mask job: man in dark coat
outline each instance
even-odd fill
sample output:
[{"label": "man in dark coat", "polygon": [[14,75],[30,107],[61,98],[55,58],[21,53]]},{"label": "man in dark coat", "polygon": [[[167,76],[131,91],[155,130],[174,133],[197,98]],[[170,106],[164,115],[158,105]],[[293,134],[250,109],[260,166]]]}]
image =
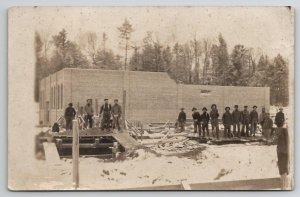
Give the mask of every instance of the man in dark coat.
[{"label": "man in dark coat", "polygon": [[[250,118],[250,114],[248,110],[248,106],[244,106],[244,110],[242,112],[242,136],[250,137],[249,136],[249,130]],[[245,131],[246,128],[246,133]]]},{"label": "man in dark coat", "polygon": [[[216,138],[219,139],[219,128],[218,119],[219,115],[218,110],[216,104],[214,104],[211,106],[210,119],[211,117],[211,122],[213,137],[218,137]],[[215,135],[216,132],[216,136]]]},{"label": "man in dark coat", "polygon": [[[241,113],[238,108],[238,105],[233,106],[235,107],[235,109],[232,113],[233,123],[233,134],[235,137],[239,137],[241,136],[240,129],[241,117]],[[236,131],[237,129],[237,133]]]},{"label": "man in dark coat", "polygon": [[266,113],[265,116],[262,126],[262,131],[263,135],[266,140],[266,144],[269,145],[271,142],[271,133],[273,126],[273,120],[270,118],[270,114],[268,113]]},{"label": "man in dark coat", "polygon": [[232,137],[231,130],[231,126],[233,121],[232,120],[232,114],[230,112],[230,107],[226,107],[225,109],[225,113],[223,115],[222,119],[224,127],[224,137]]},{"label": "man in dark coat", "polygon": [[251,130],[251,135],[254,136],[255,136],[256,130],[257,130],[258,118],[258,114],[256,110],[257,109],[257,105],[256,107],[254,104],[253,109],[250,114]]},{"label": "man in dark coat", "polygon": [[205,107],[204,106],[202,110],[203,112],[201,115],[200,122],[201,120],[202,124],[203,137],[205,137],[205,129],[207,133],[207,137],[209,137],[208,125],[210,118],[208,113],[207,112],[207,108]]},{"label": "man in dark coat", "polygon": [[180,129],[180,132],[183,132],[185,129],[186,115],[185,111],[184,113],[184,108],[181,108],[181,111],[178,116],[178,125]]},{"label": "man in dark coat", "polygon": [[200,114],[197,109],[197,108],[194,107],[192,110],[192,115],[194,123],[194,133],[197,133],[198,131],[200,137],[201,135],[201,127],[200,118]]},{"label": "man in dark coat", "polygon": [[105,103],[101,106],[100,111],[100,118],[103,112],[103,114],[101,124],[101,128],[102,130],[107,129],[111,128],[110,127],[111,111],[111,106],[108,102],[108,99],[104,99],[104,101]]},{"label": "man in dark coat", "polygon": [[283,108],[281,106],[279,109],[280,111],[276,114],[275,119],[275,123],[278,127],[278,125],[282,127],[284,124],[285,120],[285,116],[283,112]]},{"label": "man in dark coat", "polygon": [[121,107],[118,103],[118,99],[115,99],[114,101],[114,105],[112,106],[112,110],[111,110],[113,118],[113,129],[117,128],[119,132],[121,130],[120,123],[120,118],[122,113],[121,108]]},{"label": "man in dark coat", "polygon": [[71,103],[70,102],[68,106],[65,110],[65,114],[64,114],[66,122],[66,130],[72,130],[72,121],[75,117],[76,113],[75,109],[73,108],[73,104]]}]

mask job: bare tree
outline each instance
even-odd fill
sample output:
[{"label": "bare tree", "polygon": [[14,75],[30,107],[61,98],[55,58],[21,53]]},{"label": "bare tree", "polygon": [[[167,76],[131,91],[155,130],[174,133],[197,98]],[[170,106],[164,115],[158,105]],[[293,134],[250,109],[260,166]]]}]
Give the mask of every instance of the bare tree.
[{"label": "bare tree", "polygon": [[194,62],[194,82],[195,84],[199,84],[200,80],[199,78],[200,70],[200,58],[202,51],[201,47],[201,43],[198,39],[197,41],[197,38],[195,33],[193,40],[191,41],[191,45],[193,50]]},{"label": "bare tree", "polygon": [[104,32],[103,31],[102,38],[102,43],[104,54],[106,51],[106,42],[108,39],[107,34]]},{"label": "bare tree", "polygon": [[207,73],[210,62],[209,60],[210,56],[210,52],[211,52],[212,45],[211,41],[207,38],[205,40],[204,38],[202,43],[203,47],[204,58],[203,67],[203,71],[202,76],[203,82],[201,83],[205,84],[205,80],[207,80]]},{"label": "bare tree", "polygon": [[131,35],[131,33],[135,30],[133,30],[132,26],[127,19],[126,17],[124,21],[124,22],[121,27],[118,27],[118,29],[120,32],[120,38],[122,38],[123,39],[125,43],[124,42],[125,46],[125,59],[124,70],[128,69],[127,68],[127,56],[129,48],[129,43]]}]

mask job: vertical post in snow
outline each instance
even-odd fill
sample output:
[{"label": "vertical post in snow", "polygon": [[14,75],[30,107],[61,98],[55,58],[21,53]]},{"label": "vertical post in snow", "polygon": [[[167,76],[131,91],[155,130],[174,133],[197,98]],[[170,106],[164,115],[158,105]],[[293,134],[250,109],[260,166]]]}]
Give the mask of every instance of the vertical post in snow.
[{"label": "vertical post in snow", "polygon": [[79,185],[79,129],[78,120],[73,120],[73,132],[72,149],[72,155],[73,173],[73,186],[75,190],[78,189]]}]

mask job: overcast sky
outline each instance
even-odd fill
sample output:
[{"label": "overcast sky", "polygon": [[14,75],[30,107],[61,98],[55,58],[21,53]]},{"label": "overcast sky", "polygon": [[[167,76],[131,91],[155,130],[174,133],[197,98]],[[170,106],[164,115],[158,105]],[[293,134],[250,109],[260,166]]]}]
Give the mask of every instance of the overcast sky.
[{"label": "overcast sky", "polygon": [[176,42],[183,43],[192,39],[195,34],[199,38],[209,38],[216,41],[218,34],[221,33],[227,42],[230,53],[234,45],[239,44],[254,48],[257,51],[263,51],[266,55],[275,56],[279,52],[291,61],[293,57],[294,29],[293,28],[293,13],[286,7],[121,7],[63,7],[57,8],[37,7],[39,8],[24,10],[28,16],[32,16],[32,20],[35,25],[36,30],[50,34],[56,34],[64,27],[69,33],[70,39],[78,40],[83,33],[87,31],[96,32],[100,40],[103,32],[106,32],[109,38],[107,46],[123,55],[120,50],[119,44],[120,40],[117,28],[124,22],[125,16],[129,20],[135,30],[132,34],[132,41],[134,41],[139,45],[145,36],[147,31],[152,31],[155,37],[163,44],[168,44],[172,46]]}]

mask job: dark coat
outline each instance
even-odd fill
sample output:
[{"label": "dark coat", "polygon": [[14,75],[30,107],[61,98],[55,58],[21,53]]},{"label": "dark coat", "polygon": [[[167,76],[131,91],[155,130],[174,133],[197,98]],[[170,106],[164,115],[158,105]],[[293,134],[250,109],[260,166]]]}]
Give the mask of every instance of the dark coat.
[{"label": "dark coat", "polygon": [[223,115],[222,120],[224,125],[231,125],[233,123],[232,114],[229,112],[225,112]]},{"label": "dark coat", "polygon": [[250,116],[250,121],[253,122],[258,122],[258,115],[257,111],[253,111],[255,110],[251,111]]},{"label": "dark coat", "polygon": [[242,113],[242,123],[245,124],[249,124],[250,122],[250,116],[249,111],[245,110],[247,111],[243,110],[245,111],[242,111],[241,115]]},{"label": "dark coat", "polygon": [[217,109],[212,109],[210,113],[211,123],[214,124],[218,124],[218,120],[219,114]]},{"label": "dark coat", "polygon": [[201,117],[199,112],[194,112],[192,115],[194,121],[200,122]]},{"label": "dark coat", "polygon": [[73,119],[75,117],[76,113],[75,109],[72,107],[70,106],[66,108],[65,113],[64,115],[66,119]]},{"label": "dark coat", "polygon": [[122,113],[121,108],[122,107],[118,104],[114,104],[111,109],[112,115],[118,115],[118,117],[120,117]]},{"label": "dark coat", "polygon": [[110,113],[111,111],[111,105],[109,104],[103,104],[100,109],[100,114],[102,114],[102,112],[106,113]]},{"label": "dark coat", "polygon": [[241,111],[235,110],[232,112],[232,115],[233,123],[237,123],[241,122],[242,118],[242,116]]},{"label": "dark coat", "polygon": [[262,129],[272,129],[273,125],[273,120],[270,118],[265,118],[263,122]]},{"label": "dark coat", "polygon": [[208,113],[206,112],[204,113],[202,113],[200,117],[200,121],[204,123],[208,123],[210,119],[210,117]]},{"label": "dark coat", "polygon": [[178,120],[180,122],[185,122],[186,120],[186,113],[182,111],[179,113]]},{"label": "dark coat", "polygon": [[276,115],[275,120],[275,124],[279,127],[283,126],[285,119],[284,113],[282,112],[278,112]]}]

